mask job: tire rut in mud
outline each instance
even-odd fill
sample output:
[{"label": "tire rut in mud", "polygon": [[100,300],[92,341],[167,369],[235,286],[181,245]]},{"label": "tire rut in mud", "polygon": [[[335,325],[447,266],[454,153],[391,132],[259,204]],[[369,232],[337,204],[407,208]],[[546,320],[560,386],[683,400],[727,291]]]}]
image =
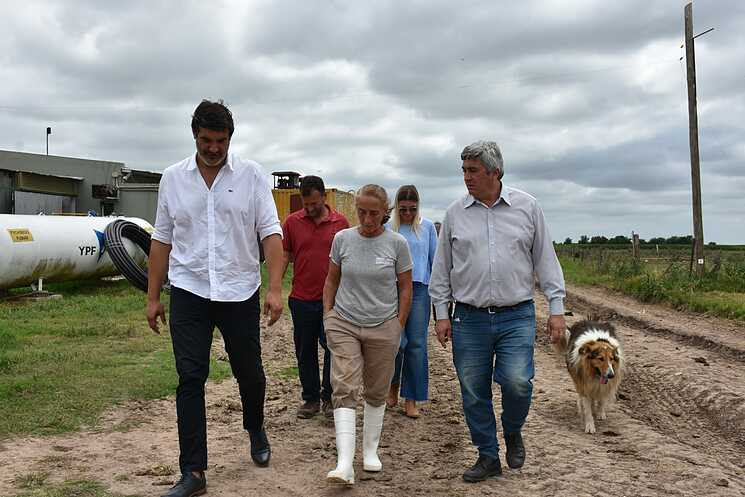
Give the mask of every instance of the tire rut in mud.
[{"label": "tire rut in mud", "polygon": [[[745,469],[745,398],[706,380],[700,381],[692,374],[685,375],[672,369],[641,358],[636,362],[633,357],[626,364],[626,370],[619,392],[618,406],[631,417],[645,424],[655,431],[697,451],[715,457],[726,464]],[[567,300],[572,312],[585,316],[591,315],[626,329],[622,331],[643,335],[649,335],[674,342],[686,347],[717,353],[734,368],[742,369],[745,361],[745,352],[698,335],[690,335],[659,327],[637,318],[620,314],[610,306],[599,305],[570,294]]]},{"label": "tire rut in mud", "polygon": [[567,293],[566,306],[580,311],[583,316],[593,316],[599,319],[623,324],[649,335],[672,339],[679,343],[709,352],[714,352],[725,358],[745,363],[745,350],[727,345],[702,335],[681,333],[673,329],[656,326],[649,322],[630,315],[619,313],[615,308],[594,303],[574,294]]}]

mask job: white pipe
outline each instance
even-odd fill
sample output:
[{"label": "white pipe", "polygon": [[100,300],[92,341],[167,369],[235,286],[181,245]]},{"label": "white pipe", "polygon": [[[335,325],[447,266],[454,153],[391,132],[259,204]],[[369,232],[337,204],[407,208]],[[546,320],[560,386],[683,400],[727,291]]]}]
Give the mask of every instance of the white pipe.
[{"label": "white pipe", "polygon": [[[20,287],[28,285],[42,279],[49,282],[85,279],[120,274],[105,250],[104,230],[109,223],[117,219],[125,219],[135,223],[152,233],[153,228],[147,221],[137,218],[14,215],[0,214],[0,289]],[[142,250],[127,239],[123,240],[127,251],[137,264],[144,265],[146,256]]]}]

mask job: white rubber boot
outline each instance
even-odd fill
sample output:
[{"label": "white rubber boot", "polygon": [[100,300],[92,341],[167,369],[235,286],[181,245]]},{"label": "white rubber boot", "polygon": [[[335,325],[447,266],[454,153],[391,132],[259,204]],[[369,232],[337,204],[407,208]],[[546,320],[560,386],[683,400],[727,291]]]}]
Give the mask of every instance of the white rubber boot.
[{"label": "white rubber boot", "polygon": [[379,472],[382,468],[382,464],[377,454],[377,451],[380,439],[385,411],[385,404],[375,408],[366,402],[364,407],[363,428],[363,470],[371,472]]},{"label": "white rubber boot", "polygon": [[348,408],[338,408],[334,410],[334,420],[336,436],[337,458],[337,467],[327,474],[327,481],[331,483],[347,484],[348,485],[354,484],[354,470],[353,466],[355,451],[356,417],[356,410]]}]

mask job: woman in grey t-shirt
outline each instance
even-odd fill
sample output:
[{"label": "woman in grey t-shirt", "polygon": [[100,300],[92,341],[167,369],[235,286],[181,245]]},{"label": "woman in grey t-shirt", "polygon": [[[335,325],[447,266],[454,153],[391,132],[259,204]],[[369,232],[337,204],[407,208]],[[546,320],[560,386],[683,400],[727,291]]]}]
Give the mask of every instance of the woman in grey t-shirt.
[{"label": "woman in grey t-shirt", "polygon": [[405,325],[412,299],[412,261],[407,242],[403,236],[384,228],[390,208],[386,191],[378,185],[366,185],[358,191],[355,199],[359,225],[336,233],[332,244],[328,274],[323,291],[324,321],[327,343],[332,356],[331,377],[337,450],[337,467],[328,473],[327,480],[334,483],[353,484],[357,393],[361,390],[365,401],[363,432],[363,470],[377,472],[383,468],[377,454],[385,409],[385,402],[394,370],[394,362],[398,349],[402,330]]}]

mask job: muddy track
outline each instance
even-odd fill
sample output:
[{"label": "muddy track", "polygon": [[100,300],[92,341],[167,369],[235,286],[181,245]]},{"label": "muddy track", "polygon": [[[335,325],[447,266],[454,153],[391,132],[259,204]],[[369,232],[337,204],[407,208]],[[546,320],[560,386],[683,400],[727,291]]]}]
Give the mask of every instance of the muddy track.
[{"label": "muddy track", "polygon": [[673,327],[663,328],[633,316],[619,314],[613,307],[570,293],[567,303],[568,308],[580,316],[595,315],[614,324],[623,338],[627,354],[627,372],[620,391],[621,404],[630,416],[643,422],[657,431],[699,451],[710,454],[727,454],[725,458],[740,468],[745,458],[745,391],[742,384],[745,379],[745,353],[740,349],[707,337],[680,332]]},{"label": "muddy track", "polygon": [[[585,288],[569,296],[568,307],[576,315],[568,319],[570,324],[586,313],[604,312],[617,327],[626,347],[629,369],[620,389],[621,398],[608,411],[608,420],[598,422],[596,435],[585,434],[576,413],[575,394],[568,372],[545,338],[546,306],[541,296],[536,298],[539,327],[533,404],[523,432],[528,455],[525,467],[519,470],[505,469],[502,477],[475,485],[463,483],[460,475],[476,458],[462,414],[459,384],[452,363],[451,348],[444,349],[430,336],[430,403],[421,407],[422,417],[417,420],[406,418],[399,409],[387,410],[380,452],[384,470],[378,474],[362,472],[359,438],[356,463],[357,484],[349,489],[326,485],[324,477],[335,461],[333,422],[321,417],[299,421],[294,414],[299,401],[299,385],[285,372],[295,364],[291,324],[285,316],[272,328],[261,331],[267,379],[266,423],[273,450],[271,468],[257,469],[248,459],[246,435],[241,430],[240,402],[234,380],[207,384],[209,455],[208,496],[232,497],[259,496],[345,497],[510,495],[515,496],[745,496],[745,363],[731,351],[745,351],[743,326],[735,323],[713,322],[653,306],[646,306]],[[100,481],[112,492],[122,495],[161,495],[176,478],[177,442],[173,397],[158,401],[133,403],[112,409],[97,426],[66,435],[38,438],[19,438],[0,441],[0,496],[21,494],[13,478],[35,472],[47,472],[51,482],[82,478]],[[680,335],[697,335],[704,331],[716,346],[697,338],[681,339]],[[494,403],[498,418],[501,402],[499,388],[494,388]],[[361,414],[357,426],[361,434]]]},{"label": "muddy track", "polygon": [[604,305],[575,293],[569,293],[567,297],[567,307],[582,309],[583,316],[594,315],[599,319],[621,323],[648,334],[669,338],[687,346],[696,347],[704,351],[715,352],[721,356],[745,363],[745,349],[722,342],[719,336],[712,338],[706,335],[706,329],[699,330],[699,334],[690,331],[681,333],[680,329],[661,327],[647,320],[632,315],[621,313],[618,309],[608,305]]}]

